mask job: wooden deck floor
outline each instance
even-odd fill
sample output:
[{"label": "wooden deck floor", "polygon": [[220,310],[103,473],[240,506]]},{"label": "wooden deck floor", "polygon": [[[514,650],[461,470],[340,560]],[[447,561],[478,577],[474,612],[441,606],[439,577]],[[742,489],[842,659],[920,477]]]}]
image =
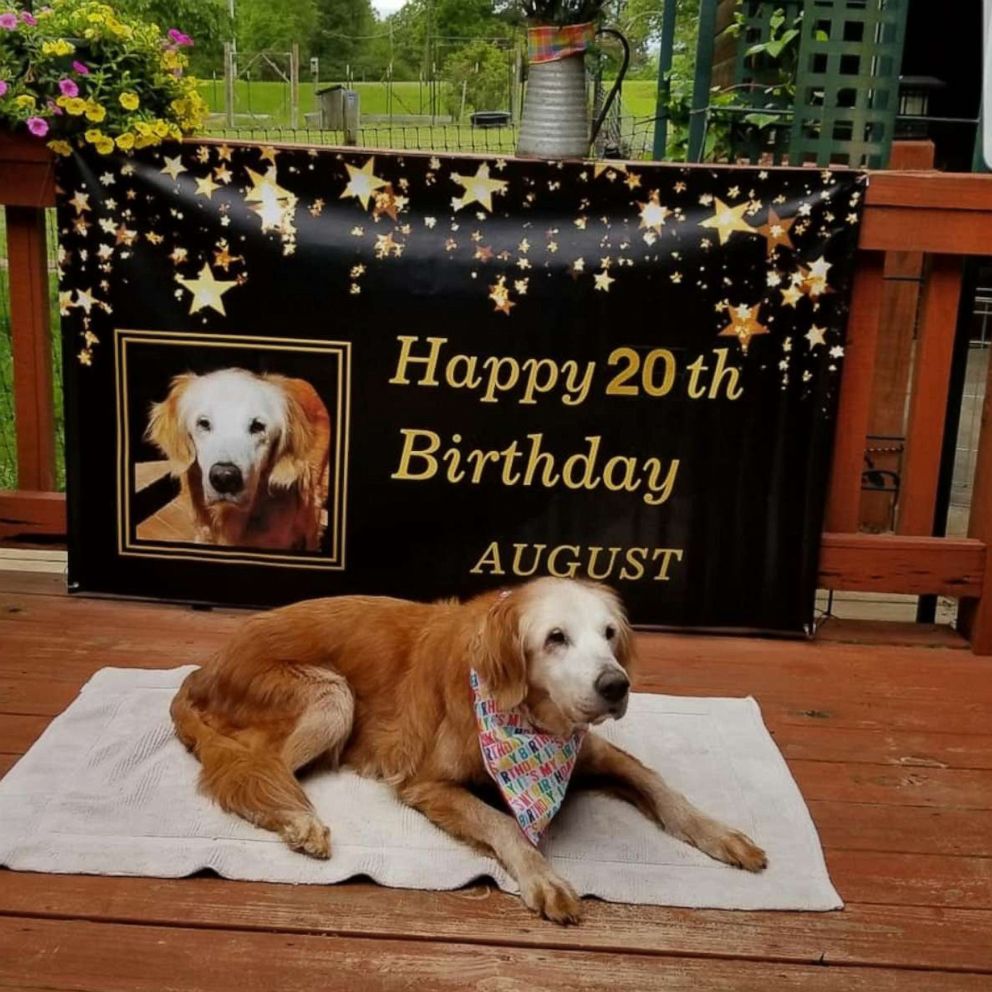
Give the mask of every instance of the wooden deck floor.
[{"label": "wooden deck floor", "polygon": [[[830,914],[742,913],[589,904],[583,925],[567,930],[536,920],[513,899],[482,886],[454,893],[405,892],[356,883],[332,887],[239,883],[204,877],[171,881],[0,872],[0,989],[270,992],[277,989],[526,992],[607,989],[735,990],[990,990],[992,984],[992,660],[975,658],[951,635],[904,628],[897,644],[865,643],[893,636],[839,625],[814,644],[675,636],[642,636],[638,689],[678,694],[755,695],[809,803],[824,843],[831,875],[848,908]],[[66,597],[57,576],[0,572],[0,775],[14,763],[92,673],[105,665],[163,667],[198,661],[239,622],[238,615]]]}]

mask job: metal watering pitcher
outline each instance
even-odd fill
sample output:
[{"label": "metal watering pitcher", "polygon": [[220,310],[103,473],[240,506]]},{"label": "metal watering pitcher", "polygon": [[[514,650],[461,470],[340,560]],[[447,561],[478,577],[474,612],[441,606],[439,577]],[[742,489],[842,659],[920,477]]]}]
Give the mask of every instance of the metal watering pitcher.
[{"label": "metal watering pitcher", "polygon": [[630,61],[630,48],[626,38],[615,28],[600,28],[594,36],[609,35],[619,40],[623,49],[623,61],[617,76],[594,122],[590,125],[587,95],[584,50],[548,61],[530,61],[517,148],[517,156],[544,158],[586,158],[622,85]]}]

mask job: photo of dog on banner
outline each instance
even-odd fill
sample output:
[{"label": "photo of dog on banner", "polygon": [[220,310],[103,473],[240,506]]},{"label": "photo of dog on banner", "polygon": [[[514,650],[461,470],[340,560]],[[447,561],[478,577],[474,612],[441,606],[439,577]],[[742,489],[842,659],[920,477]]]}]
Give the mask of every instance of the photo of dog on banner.
[{"label": "photo of dog on banner", "polygon": [[979,21],[992,40],[992,1],[974,0],[960,50],[909,0],[773,2],[571,0],[286,2],[270,17],[251,4],[5,0],[0,9],[0,335],[0,988],[246,992],[285,988],[513,992],[788,989],[971,992],[992,974],[987,811],[992,808],[992,558],[992,383],[982,287],[992,275],[992,178],[979,168],[982,103],[954,104],[982,72]]}]

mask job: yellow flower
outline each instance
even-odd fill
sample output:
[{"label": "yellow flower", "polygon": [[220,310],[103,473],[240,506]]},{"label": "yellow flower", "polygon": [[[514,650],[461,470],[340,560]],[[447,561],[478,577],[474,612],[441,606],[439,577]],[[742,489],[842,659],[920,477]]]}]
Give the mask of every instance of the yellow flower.
[{"label": "yellow flower", "polygon": [[158,118],[152,124],[152,128],[153,132],[159,139],[163,139],[169,135],[169,126],[167,122]]},{"label": "yellow flower", "polygon": [[84,137],[87,142],[91,144],[96,144],[104,139],[103,132],[95,128],[89,128],[84,133]]},{"label": "yellow flower", "polygon": [[75,51],[74,45],[64,39],[60,39],[55,41],[47,41],[42,44],[42,54],[46,56],[62,56],[70,54]]},{"label": "yellow flower", "polygon": [[97,24],[101,24],[106,22],[106,18],[105,15],[99,12],[93,12],[88,15],[87,20],[92,23]]},{"label": "yellow flower", "polygon": [[167,49],[163,52],[162,59],[162,64],[166,70],[173,70],[180,67],[181,63],[179,57],[175,51],[171,49]]},{"label": "yellow flower", "polygon": [[159,139],[157,139],[154,135],[144,134],[145,135],[140,135],[136,138],[134,147],[138,149],[157,144]]},{"label": "yellow flower", "polygon": [[14,99],[14,105],[21,108],[26,108],[30,109],[36,107],[36,101],[35,97],[29,94],[22,94]]},{"label": "yellow flower", "polygon": [[119,101],[122,107],[127,110],[132,111],[136,110],[140,104],[140,100],[137,94],[132,91],[125,91],[120,94]]},{"label": "yellow flower", "polygon": [[100,155],[108,155],[112,153],[115,147],[114,141],[108,137],[104,137],[99,141],[95,143],[95,148]]},{"label": "yellow flower", "polygon": [[101,105],[93,101],[87,101],[86,106],[85,115],[88,120],[98,123],[102,122],[106,116],[106,109]]},{"label": "yellow flower", "polygon": [[115,142],[118,148],[125,151],[132,149],[135,144],[135,135],[129,132],[125,132],[117,136]]},{"label": "yellow flower", "polygon": [[87,103],[84,99],[77,97],[73,98],[66,98],[63,105],[68,113],[73,116],[80,116],[87,110]]},{"label": "yellow flower", "polygon": [[134,124],[135,129],[140,137],[147,137],[152,136],[152,128],[150,124],[144,121],[139,121]]},{"label": "yellow flower", "polygon": [[59,155],[66,156],[70,155],[72,152],[72,148],[70,144],[63,140],[53,140],[48,143],[48,148]]}]

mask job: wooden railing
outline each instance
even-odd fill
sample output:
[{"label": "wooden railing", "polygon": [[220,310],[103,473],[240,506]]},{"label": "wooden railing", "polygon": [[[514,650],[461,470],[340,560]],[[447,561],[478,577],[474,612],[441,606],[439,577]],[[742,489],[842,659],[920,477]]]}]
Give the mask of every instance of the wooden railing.
[{"label": "wooden railing", "polygon": [[[992,542],[992,387],[987,391],[978,451],[968,539],[932,537],[964,255],[992,255],[992,176],[947,174],[929,171],[873,172],[867,194],[849,326],[832,474],[820,566],[820,586],[833,589],[958,597],[960,625],[977,653],[992,654],[992,563],[987,561],[987,548]],[[53,164],[33,147],[0,141],[0,202],[7,207],[19,486],[17,492],[0,492],[0,541],[58,538],[66,533],[65,498],[53,492],[54,456],[48,294],[43,209],[54,202]],[[859,534],[864,462],[876,369],[888,356],[879,350],[887,260],[908,254],[922,255],[922,301],[916,346],[898,520],[895,534]]]}]

